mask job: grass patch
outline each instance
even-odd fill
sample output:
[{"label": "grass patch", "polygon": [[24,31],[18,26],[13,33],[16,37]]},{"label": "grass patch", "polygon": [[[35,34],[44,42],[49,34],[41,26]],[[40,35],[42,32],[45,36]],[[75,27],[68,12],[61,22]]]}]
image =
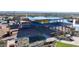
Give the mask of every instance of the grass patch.
[{"label": "grass patch", "polygon": [[0,47],[5,47],[7,43],[6,41],[0,40]]},{"label": "grass patch", "polygon": [[56,47],[78,47],[78,46],[70,44],[68,44],[60,42],[56,42]]}]

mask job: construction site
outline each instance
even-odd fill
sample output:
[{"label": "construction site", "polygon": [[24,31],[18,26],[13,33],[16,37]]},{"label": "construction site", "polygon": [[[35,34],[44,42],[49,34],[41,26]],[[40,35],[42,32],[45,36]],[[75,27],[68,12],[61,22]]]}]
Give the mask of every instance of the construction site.
[{"label": "construction site", "polygon": [[[0,11],[0,43],[1,41],[0,46],[3,47],[67,47],[65,46],[69,47],[67,46],[72,47],[72,46],[74,47],[78,47],[79,45],[79,13],[59,13],[53,12],[55,13],[51,12],[32,12],[18,11],[20,12],[16,11],[11,12],[13,11],[10,12],[8,11],[3,12],[5,11]],[[64,44],[64,46],[61,45]]]}]

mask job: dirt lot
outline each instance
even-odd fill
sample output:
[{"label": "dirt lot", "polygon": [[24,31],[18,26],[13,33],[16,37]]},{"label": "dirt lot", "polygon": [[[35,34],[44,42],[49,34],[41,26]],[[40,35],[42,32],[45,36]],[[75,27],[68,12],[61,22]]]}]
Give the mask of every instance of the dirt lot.
[{"label": "dirt lot", "polygon": [[2,28],[4,29],[0,29],[0,37],[5,34],[6,34],[7,30],[8,31],[10,30],[7,28]]}]

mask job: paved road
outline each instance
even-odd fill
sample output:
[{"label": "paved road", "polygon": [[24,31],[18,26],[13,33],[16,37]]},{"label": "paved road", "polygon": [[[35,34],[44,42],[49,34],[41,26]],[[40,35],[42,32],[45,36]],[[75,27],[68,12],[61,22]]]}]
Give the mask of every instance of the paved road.
[{"label": "paved road", "polygon": [[69,44],[71,44],[79,46],[79,37],[72,36],[74,37],[71,38],[75,41],[67,41],[61,40],[61,42]]},{"label": "paved road", "polygon": [[[79,37],[74,37],[76,36],[72,37],[72,39],[75,41],[69,41],[61,40],[60,42],[66,43],[69,44],[75,45],[79,46]],[[7,37],[1,40],[9,40],[11,38],[16,38],[16,35],[8,37]],[[55,40],[59,41],[59,40],[55,38],[56,39],[52,38],[49,40],[46,41],[50,41]]]},{"label": "paved road", "polygon": [[8,37],[1,39],[2,40],[9,40],[13,38],[17,39],[16,38],[16,35]]}]

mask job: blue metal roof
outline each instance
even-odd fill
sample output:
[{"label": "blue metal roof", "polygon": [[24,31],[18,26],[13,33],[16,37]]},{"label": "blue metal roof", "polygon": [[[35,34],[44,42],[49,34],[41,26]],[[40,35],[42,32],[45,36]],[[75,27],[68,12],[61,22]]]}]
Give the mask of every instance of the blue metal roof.
[{"label": "blue metal roof", "polygon": [[39,32],[33,29],[19,29],[17,34],[17,38],[25,37],[36,36],[34,35],[39,35]]},{"label": "blue metal roof", "polygon": [[41,27],[41,29],[39,26],[38,28],[34,28],[24,29],[26,28],[22,29],[24,28],[19,29],[17,34],[17,38],[26,37],[28,37],[40,35],[46,34],[44,35],[50,36],[51,31],[52,32],[55,32],[55,30],[50,30],[49,28],[45,28]]},{"label": "blue metal roof", "polygon": [[67,23],[72,24],[72,23],[68,21],[70,19],[63,19],[63,23]]},{"label": "blue metal roof", "polygon": [[58,26],[64,26],[71,25],[71,23],[62,22],[58,22],[48,23],[43,24],[35,22],[34,23],[33,21],[32,26],[50,26],[48,27],[53,26],[53,27]]},{"label": "blue metal roof", "polygon": [[[27,28],[29,27],[26,26],[26,28],[20,28],[17,35],[18,39],[20,37],[27,37],[39,35],[43,35],[44,34],[49,36],[51,32],[56,32],[56,30],[50,30],[49,28],[45,28],[45,25],[46,26],[50,27],[63,26],[69,25],[71,24],[61,22],[49,23],[43,24],[35,22],[32,22],[31,25],[27,25],[32,27]],[[35,28],[33,28],[33,26],[38,26]],[[40,27],[43,26],[44,26],[44,27]],[[37,27],[38,27],[38,28],[37,29]]]},{"label": "blue metal roof", "polygon": [[43,24],[36,22],[31,22],[31,25],[34,26],[45,26]]},{"label": "blue metal roof", "polygon": [[48,26],[50,27],[53,26],[51,27],[62,26],[72,25],[68,23],[58,22],[53,22],[55,23],[50,23],[44,24],[44,26]]},{"label": "blue metal roof", "polygon": [[44,17],[40,16],[42,17],[28,17],[29,19],[33,21],[38,20],[43,20],[41,19],[46,20],[44,19],[53,20],[59,20],[63,18],[57,17]]}]

